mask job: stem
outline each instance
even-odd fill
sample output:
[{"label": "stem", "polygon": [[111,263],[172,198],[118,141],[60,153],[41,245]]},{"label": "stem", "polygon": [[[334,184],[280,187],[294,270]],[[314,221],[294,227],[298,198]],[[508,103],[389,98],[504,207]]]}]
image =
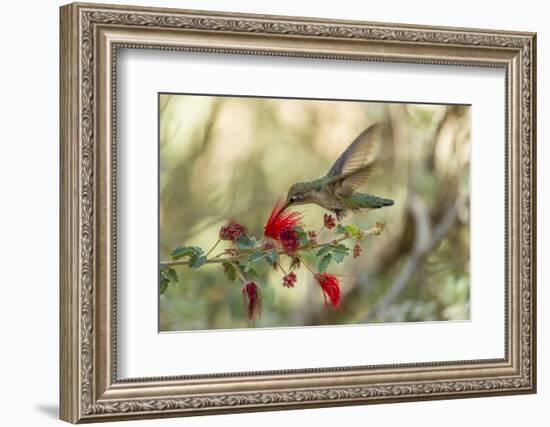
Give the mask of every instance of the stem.
[{"label": "stem", "polygon": [[[226,257],[221,257],[220,255],[208,259],[205,263],[209,263],[213,264],[218,263],[226,263],[224,262],[232,263],[247,257],[251,252],[250,250],[246,250],[237,255]],[[306,246],[298,248],[296,252],[303,250],[312,250],[324,246],[344,241],[354,237],[349,234],[344,234],[344,235],[336,239],[311,246]],[[171,267],[189,264],[189,261],[181,260],[177,260],[175,261],[165,261],[161,262],[161,268],[166,267]],[[375,234],[381,231],[379,227],[375,226],[368,230],[364,231],[364,236]],[[277,255],[287,254],[284,249],[277,250]]]},{"label": "stem", "polygon": [[277,263],[278,268],[279,268],[286,277],[287,273],[284,269],[280,264],[281,263]]},{"label": "stem", "polygon": [[208,257],[221,241],[220,237],[216,242],[206,254],[205,256]]},{"label": "stem", "polygon": [[300,256],[300,261],[315,277],[316,273],[312,268],[308,266],[308,264],[304,262],[304,261]]},{"label": "stem", "polygon": [[240,269],[236,268],[237,272],[243,283],[246,283],[247,281],[246,279],[241,272]]}]

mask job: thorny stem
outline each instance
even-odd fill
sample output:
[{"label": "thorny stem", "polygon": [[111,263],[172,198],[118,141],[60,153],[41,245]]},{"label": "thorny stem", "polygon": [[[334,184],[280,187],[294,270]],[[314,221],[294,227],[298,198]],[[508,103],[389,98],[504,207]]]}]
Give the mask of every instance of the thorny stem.
[{"label": "thorny stem", "polygon": [[[226,257],[221,257],[222,253],[214,257],[208,259],[205,263],[232,263],[247,257],[251,252],[250,250],[246,250],[237,255]],[[343,236],[324,243],[318,243],[312,246],[309,245],[298,248],[296,252],[304,250],[312,250],[321,247],[341,242],[354,237],[346,232]],[[175,261],[165,261],[160,263],[162,268],[189,264],[189,261],[183,260],[177,260]],[[363,236],[380,233],[382,230],[378,225],[363,232]],[[277,251],[278,256],[287,253],[283,248]]]}]

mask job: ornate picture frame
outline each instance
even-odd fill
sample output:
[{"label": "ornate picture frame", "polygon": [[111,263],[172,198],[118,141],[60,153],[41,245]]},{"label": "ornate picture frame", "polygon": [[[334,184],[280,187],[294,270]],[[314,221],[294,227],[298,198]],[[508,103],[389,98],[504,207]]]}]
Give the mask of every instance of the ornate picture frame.
[{"label": "ornate picture frame", "polygon": [[[530,393],[536,392],[536,127],[536,35],[532,33],[344,21],[75,3],[61,7],[60,122],[61,149],[60,288],[60,418],[71,423],[299,408]],[[505,168],[506,205],[505,218],[505,357],[499,359],[330,368],[193,376],[117,379],[116,206],[116,61],[119,48],[165,50],[294,57],[502,68],[506,73]]]}]

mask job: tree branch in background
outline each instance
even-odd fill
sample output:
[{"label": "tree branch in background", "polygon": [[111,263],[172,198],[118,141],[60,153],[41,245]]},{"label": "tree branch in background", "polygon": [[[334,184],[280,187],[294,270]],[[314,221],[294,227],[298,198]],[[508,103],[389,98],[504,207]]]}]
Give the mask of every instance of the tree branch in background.
[{"label": "tree branch in background", "polygon": [[458,200],[447,210],[439,223],[432,228],[430,226],[429,211],[419,198],[415,195],[411,195],[408,202],[408,208],[412,215],[415,223],[415,238],[412,250],[399,273],[393,283],[386,292],[375,304],[363,320],[365,324],[374,319],[380,313],[387,309],[398,296],[413,276],[426,255],[432,251],[439,244],[456,220],[460,204]]}]

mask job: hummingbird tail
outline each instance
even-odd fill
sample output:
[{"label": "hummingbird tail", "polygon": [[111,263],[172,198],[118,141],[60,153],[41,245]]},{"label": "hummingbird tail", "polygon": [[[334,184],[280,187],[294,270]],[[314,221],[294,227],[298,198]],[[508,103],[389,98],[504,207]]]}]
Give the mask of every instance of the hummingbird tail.
[{"label": "hummingbird tail", "polygon": [[380,197],[371,194],[365,193],[359,193],[355,192],[347,201],[348,207],[352,209],[356,209],[358,210],[365,209],[367,210],[380,208],[393,205],[394,201],[393,200]]},{"label": "hummingbird tail", "polygon": [[380,208],[394,205],[394,201],[390,199],[388,199],[376,197],[376,198],[373,202],[373,208]]}]

